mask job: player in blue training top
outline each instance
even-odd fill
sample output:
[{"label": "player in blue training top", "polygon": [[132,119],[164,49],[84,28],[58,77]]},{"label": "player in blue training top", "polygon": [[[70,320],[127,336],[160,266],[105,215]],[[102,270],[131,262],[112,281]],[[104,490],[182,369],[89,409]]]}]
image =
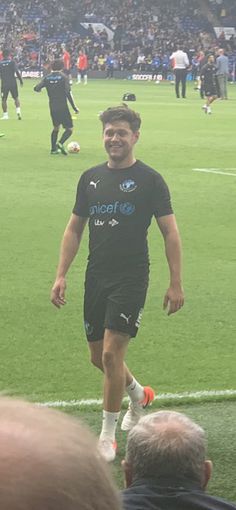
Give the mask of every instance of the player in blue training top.
[{"label": "player in blue training top", "polygon": [[17,118],[21,121],[21,114],[20,103],[18,95],[18,90],[17,83],[15,75],[16,75],[20,82],[21,86],[23,86],[23,81],[20,73],[15,62],[10,55],[10,50],[4,49],[2,53],[2,60],[0,60],[0,69],[1,87],[1,91],[2,105],[3,115],[2,120],[8,120],[7,101],[8,96],[10,91],[10,93],[15,102]]},{"label": "player in blue training top", "polygon": [[[45,87],[48,92],[50,113],[53,125],[53,130],[51,134],[51,154],[60,154],[67,155],[67,151],[64,146],[64,144],[71,135],[73,130],[73,124],[71,115],[68,107],[67,100],[69,101],[75,113],[79,113],[79,110],[75,104],[72,96],[68,77],[65,76],[62,71],[64,65],[62,60],[58,59],[53,62],[51,67],[52,69],[51,73],[45,76],[41,82],[34,87],[34,91],[39,92]],[[57,142],[59,131],[61,124],[65,130],[57,144]]]},{"label": "player in blue training top", "polygon": [[130,398],[130,404],[121,424],[122,430],[130,430],[138,421],[144,409],[154,397],[154,391],[149,387],[143,387],[133,376],[124,362],[125,354],[131,337],[135,337],[139,328],[148,285],[149,271],[149,261],[147,239],[148,228],[154,215],[164,239],[166,255],[170,272],[170,283],[164,298],[164,308],[168,307],[168,315],[178,311],[183,305],[184,299],[181,281],[181,243],[167,185],[161,175],[145,164],[135,158],[133,150],[138,139],[141,120],[138,114],[124,105],[107,109],[100,116],[103,126],[103,142],[108,155],[107,162],[91,168],[82,175],[79,181],[74,209],[63,238],[56,280],[52,289],[51,301],[58,308],[65,304],[66,274],[77,252],[87,220],[89,221],[89,254],[86,274],[84,304],[84,317],[85,329],[91,354],[91,362],[104,373],[104,395],[103,422],[99,442],[100,452],[108,462],[114,460],[116,453],[115,434],[125,388]]}]

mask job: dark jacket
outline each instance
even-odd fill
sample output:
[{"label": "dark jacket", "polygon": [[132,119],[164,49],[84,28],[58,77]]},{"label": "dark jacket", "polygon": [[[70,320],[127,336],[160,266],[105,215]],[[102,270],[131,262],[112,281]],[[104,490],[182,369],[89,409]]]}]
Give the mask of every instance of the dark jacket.
[{"label": "dark jacket", "polygon": [[236,504],[231,503],[219,498],[210,495],[203,491],[197,483],[184,480],[179,480],[171,481],[160,479],[150,479],[148,480],[143,479],[134,481],[130,487],[122,491],[123,505],[124,510],[236,510]]}]

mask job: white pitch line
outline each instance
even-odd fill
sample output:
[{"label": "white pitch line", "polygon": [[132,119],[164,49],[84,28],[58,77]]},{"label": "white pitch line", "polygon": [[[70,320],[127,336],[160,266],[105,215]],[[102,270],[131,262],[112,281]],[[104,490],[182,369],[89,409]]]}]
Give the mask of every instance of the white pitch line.
[{"label": "white pitch line", "polygon": [[[236,173],[221,171],[220,169],[208,168],[210,169],[204,168],[193,168],[192,170],[194,171],[206,173],[210,173],[223,175],[232,176],[236,177]],[[230,168],[228,169],[225,170],[235,170],[236,172],[236,168]]]},{"label": "white pitch line", "polygon": [[[184,400],[200,399],[204,397],[211,398],[218,397],[236,396],[236,390],[229,389],[227,390],[218,390],[202,391],[194,392],[172,393],[168,393],[160,394],[155,397],[155,400],[169,400],[175,402],[179,401]],[[62,401],[60,400],[56,401],[42,402],[38,402],[37,405],[41,406],[59,408],[73,407],[77,407],[86,406],[84,407],[98,406],[102,404],[102,399],[82,399],[80,400],[76,400]],[[129,401],[126,396],[123,401]]]}]

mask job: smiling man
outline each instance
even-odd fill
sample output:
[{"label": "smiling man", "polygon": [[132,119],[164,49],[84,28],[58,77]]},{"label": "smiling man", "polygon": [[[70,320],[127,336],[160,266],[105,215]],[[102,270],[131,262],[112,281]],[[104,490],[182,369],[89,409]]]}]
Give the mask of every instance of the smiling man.
[{"label": "smiling man", "polygon": [[99,116],[103,126],[103,140],[105,149],[108,155],[108,161],[86,171],[79,181],[74,209],[63,237],[57,274],[51,295],[51,302],[58,308],[65,304],[66,274],[78,250],[86,223],[89,218],[89,253],[85,284],[84,309],[85,330],[91,354],[91,362],[104,373],[103,423],[99,441],[99,450],[108,462],[114,460],[116,453],[115,435],[125,388],[130,400],[129,406],[121,425],[122,430],[130,430],[139,420],[145,407],[154,399],[154,392],[151,387],[141,385],[132,375],[124,361],[126,352],[130,339],[136,336],[140,323],[148,286],[149,266],[147,239],[147,230],[154,215],[164,239],[166,254],[170,272],[170,282],[164,298],[163,306],[168,309],[168,315],[176,312],[183,306],[184,300],[181,282],[181,243],[167,185],[159,173],[134,157],[134,147],[139,138],[139,132],[141,121],[139,114],[124,105],[107,109]]}]

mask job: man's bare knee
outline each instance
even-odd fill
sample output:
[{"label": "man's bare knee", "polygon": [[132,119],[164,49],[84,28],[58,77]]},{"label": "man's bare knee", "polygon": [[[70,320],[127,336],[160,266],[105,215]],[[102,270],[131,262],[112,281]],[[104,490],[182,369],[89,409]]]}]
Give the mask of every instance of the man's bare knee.
[{"label": "man's bare knee", "polygon": [[111,374],[113,373],[117,365],[115,357],[114,352],[110,351],[111,350],[107,350],[103,352],[102,361],[103,368],[106,373]]}]

